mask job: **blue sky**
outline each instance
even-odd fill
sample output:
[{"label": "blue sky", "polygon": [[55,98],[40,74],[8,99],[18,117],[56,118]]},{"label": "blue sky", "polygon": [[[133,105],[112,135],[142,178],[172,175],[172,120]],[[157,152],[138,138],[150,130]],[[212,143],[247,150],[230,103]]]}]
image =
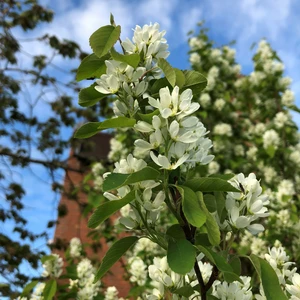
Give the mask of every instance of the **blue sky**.
[{"label": "blue sky", "polygon": [[[196,23],[204,19],[209,30],[209,36],[215,41],[216,45],[226,44],[236,39],[237,60],[242,66],[242,73],[247,74],[252,71],[252,65],[251,58],[254,52],[249,49],[254,42],[258,42],[262,38],[266,38],[278,53],[285,65],[285,74],[293,79],[292,88],[296,95],[296,102],[300,106],[300,74],[299,70],[300,62],[300,2],[295,0],[226,0],[188,0],[184,1],[174,0],[141,0],[137,1],[115,0],[44,0],[40,2],[55,11],[54,21],[50,24],[40,26],[30,34],[35,37],[47,33],[56,35],[61,38],[74,40],[85,50],[89,52],[88,38],[98,27],[109,24],[109,15],[113,12],[117,24],[122,26],[122,39],[132,36],[132,29],[137,24],[142,25],[157,22],[161,24],[161,29],[168,31],[166,35],[171,53],[169,60],[172,65],[181,69],[189,68],[188,57],[187,32],[197,28]],[[55,210],[58,200],[54,198],[47,182],[47,177],[39,166],[33,166],[33,172],[41,175],[46,180],[46,184],[37,179],[28,171],[21,173],[21,179],[27,191],[25,199],[26,208],[24,214],[29,220],[29,228],[35,232],[38,232],[45,227],[48,221],[54,218],[56,214]],[[33,54],[47,53],[50,49],[40,44],[28,44],[25,48]],[[62,68],[76,68],[75,64],[68,61],[58,60],[54,62]],[[300,116],[294,114],[295,119],[299,125]],[[4,229],[8,232],[11,225],[7,224]],[[45,111],[42,106],[40,110],[42,115]],[[18,31],[19,36],[24,34]],[[36,247],[43,246],[37,243]],[[26,60],[22,63],[26,65]],[[52,234],[53,230],[48,232]]]}]

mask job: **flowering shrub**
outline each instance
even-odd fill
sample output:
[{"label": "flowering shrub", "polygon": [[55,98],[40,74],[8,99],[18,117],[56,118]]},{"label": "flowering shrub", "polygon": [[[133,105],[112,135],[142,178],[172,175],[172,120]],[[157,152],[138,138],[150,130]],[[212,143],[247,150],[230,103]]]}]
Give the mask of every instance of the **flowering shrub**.
[{"label": "flowering shrub", "polygon": [[[106,200],[98,206],[89,220],[89,228],[97,228],[116,212],[120,211],[117,228],[131,234],[114,242],[103,259],[97,271],[88,259],[82,256],[83,252],[79,239],[71,240],[69,255],[73,268],[67,270],[66,276],[70,278],[69,286],[57,293],[57,297],[84,299],[119,299],[116,287],[100,288],[100,280],[125,253],[129,253],[127,270],[132,284],[140,287],[135,299],[289,299],[300,299],[299,275],[294,263],[278,241],[267,253],[267,246],[262,243],[265,250],[255,254],[241,253],[237,246],[240,241],[247,245],[247,239],[256,239],[272,226],[268,220],[276,210],[272,193],[276,193],[278,204],[289,202],[297,208],[292,200],[296,187],[288,178],[284,180],[276,178],[277,167],[264,166],[264,171],[257,172],[252,160],[259,163],[283,156],[280,134],[276,130],[286,130],[287,124],[293,124],[288,114],[277,110],[277,106],[267,99],[260,109],[251,110],[253,102],[261,103],[259,88],[267,86],[262,84],[270,75],[282,74],[283,66],[263,42],[255,59],[257,69],[248,77],[239,76],[240,67],[234,63],[234,51],[228,47],[214,50],[206,38],[190,38],[191,52],[191,61],[197,69],[203,72],[208,65],[213,64],[206,73],[208,81],[200,72],[175,69],[166,60],[169,53],[164,31],[160,31],[158,24],[136,27],[132,40],[120,41],[120,26],[116,26],[112,17],[111,24],[100,28],[90,37],[90,44],[94,53],[84,59],[78,69],[77,79],[98,78],[92,86],[82,90],[79,96],[79,103],[84,106],[91,106],[108,95],[114,95],[113,108],[114,116],[102,122],[87,123],[77,130],[75,138],[87,138],[103,130],[111,128],[122,130],[128,127],[134,134],[134,147],[114,164],[114,169],[103,174],[103,168],[99,163],[92,167],[93,176],[100,176],[94,187]],[[39,287],[34,288],[46,299],[51,299],[56,293],[56,277],[61,275],[61,259],[55,254],[44,259],[45,275],[50,276],[41,293]],[[266,184],[275,181],[278,185],[278,191],[266,189],[256,177],[265,172],[269,174],[265,176]],[[277,114],[267,125],[260,121],[259,116],[271,115],[263,110],[265,106]],[[275,97],[285,98],[284,103],[292,106],[291,95],[279,90]],[[250,119],[243,117],[245,94],[249,97]],[[295,147],[295,133],[291,130],[285,133],[287,142],[291,136],[291,147]],[[236,87],[236,96],[228,94],[223,90]],[[230,147],[230,138],[238,136],[236,147]],[[117,52],[113,47],[119,40],[123,53]],[[243,162],[246,175],[239,171],[233,174]],[[286,87],[287,81],[279,80],[279,89]],[[287,155],[297,160],[296,149]],[[23,296],[32,289],[32,285],[24,289]],[[248,91],[249,85],[255,90],[253,95]],[[115,148],[122,149],[114,139]],[[208,135],[207,127],[211,132],[212,140]],[[285,219],[285,212],[281,212],[281,218]],[[211,110],[216,114],[210,118]]]}]

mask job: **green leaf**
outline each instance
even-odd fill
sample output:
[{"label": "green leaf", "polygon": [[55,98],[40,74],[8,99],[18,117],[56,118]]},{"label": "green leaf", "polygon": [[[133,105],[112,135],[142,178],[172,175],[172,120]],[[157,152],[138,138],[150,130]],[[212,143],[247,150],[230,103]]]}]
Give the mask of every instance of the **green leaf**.
[{"label": "green leaf", "polygon": [[183,212],[186,218],[190,224],[194,226],[199,228],[200,227],[204,224],[206,220],[206,216],[203,210],[202,210],[198,199],[197,196],[193,190],[185,186],[177,186],[178,190],[181,195],[182,199],[182,206]]},{"label": "green leaf", "polygon": [[98,270],[96,274],[94,282],[96,282],[103,277],[112,266],[121,258],[124,253],[128,250],[137,242],[139,238],[135,236],[129,236],[115,242],[107,252],[103,259],[99,269]]},{"label": "green leaf", "polygon": [[83,138],[88,138],[96,134],[102,130],[108,129],[111,128],[123,128],[132,127],[135,125],[136,121],[135,119],[132,119],[124,117],[116,117],[118,118],[114,118],[106,120],[102,122],[91,122],[87,123],[82,126],[75,132],[74,137],[74,138],[85,139]]},{"label": "green leaf", "polygon": [[266,297],[269,300],[275,299],[278,300],[288,300],[288,299],[282,290],[279,281],[277,274],[268,262],[264,260],[259,257],[257,257],[260,263],[261,273],[261,280]]},{"label": "green leaf", "polygon": [[241,263],[240,258],[236,255],[234,256],[230,259],[230,262],[229,262],[235,274],[236,273],[239,277],[241,273]]},{"label": "green leaf", "polygon": [[211,244],[211,245],[215,246],[220,244],[220,234],[219,227],[216,221],[214,216],[209,212],[205,205],[203,198],[203,194],[200,192],[196,192],[197,197],[200,204],[201,209],[204,213],[206,216],[206,220],[205,225],[207,230],[208,238]]},{"label": "green leaf", "polygon": [[175,86],[176,80],[176,75],[175,71],[169,63],[163,58],[159,58],[157,62],[158,67],[162,70],[165,75],[166,78],[173,88]]},{"label": "green leaf", "polygon": [[124,206],[129,203],[133,200],[135,199],[135,191],[131,191],[131,192],[126,195],[126,196],[119,200],[114,200],[104,203],[98,207],[94,213],[93,213],[88,222],[88,227],[91,228],[95,228],[101,224],[113,214]]},{"label": "green leaf", "polygon": [[99,102],[102,99],[106,97],[107,97],[107,95],[99,93],[95,88],[96,84],[95,83],[90,86],[86,88],[81,89],[79,93],[79,99],[78,104],[83,107],[87,107],[92,106]]},{"label": "green leaf", "polygon": [[38,281],[33,281],[29,283],[24,287],[24,288],[22,292],[21,297],[25,297],[25,296],[29,295],[29,294],[34,288],[38,283]]},{"label": "green leaf", "polygon": [[117,61],[125,63],[133,67],[133,68],[137,68],[138,65],[140,61],[140,57],[139,54],[136,53],[132,54],[123,55],[119,53],[113,48],[111,48],[111,54],[113,59]]},{"label": "green leaf", "polygon": [[167,230],[166,234],[176,240],[182,239],[186,239],[185,234],[183,230],[179,224],[175,224],[173,225],[167,229]]},{"label": "green leaf", "polygon": [[218,268],[218,270],[222,272],[226,281],[229,282],[237,281],[242,282],[240,278],[237,274],[234,273],[233,269],[229,263],[228,263],[224,257],[219,254],[214,252],[210,248],[198,245],[197,247],[207,258],[209,260]]},{"label": "green leaf", "polygon": [[259,277],[260,279],[261,277],[261,271],[260,262],[257,256],[253,254],[249,255],[251,256],[246,256],[251,262],[255,269]]},{"label": "green leaf", "polygon": [[218,215],[221,221],[222,221],[221,216],[222,218],[222,213],[225,207],[225,198],[223,194],[223,192],[216,192],[214,193],[216,202]]},{"label": "green leaf", "polygon": [[159,110],[157,109],[152,112],[147,114],[144,114],[138,113],[138,115],[142,121],[146,122],[150,124],[152,124],[152,122],[153,116],[158,115],[159,115]]},{"label": "green leaf", "polygon": [[180,70],[176,68],[173,68],[175,72],[176,76],[176,84],[175,82],[176,86],[179,86],[177,87],[182,88],[184,86],[185,82],[185,77],[184,73]]},{"label": "green leaf", "polygon": [[95,78],[93,77],[99,78],[101,75],[106,73],[106,69],[105,60],[109,59],[111,55],[107,55],[105,56],[100,58],[93,53],[84,58],[81,63],[77,70],[76,76],[76,80],[79,81],[89,78]]},{"label": "green leaf", "polygon": [[159,97],[159,91],[160,89],[165,87],[169,87],[169,89],[172,89],[172,87],[167,79],[167,78],[163,77],[165,78],[159,78],[161,79],[154,80],[154,82],[150,89],[150,93],[153,98],[155,98]]},{"label": "green leaf", "polygon": [[186,186],[190,188],[194,191],[211,192],[220,192],[218,191],[225,192],[240,192],[239,190],[234,187],[228,182],[222,179],[209,177],[200,177],[202,178],[197,178],[190,180],[188,180],[185,184]]},{"label": "green leaf", "polygon": [[46,284],[42,294],[44,296],[43,299],[46,300],[52,300],[55,295],[57,288],[57,284],[55,279],[50,279]]},{"label": "green leaf", "polygon": [[270,158],[273,158],[275,154],[276,150],[274,146],[270,145],[266,150],[266,151]]},{"label": "green leaf", "polygon": [[119,26],[113,27],[115,26],[108,25],[100,28],[91,35],[89,42],[92,49],[95,54],[99,57],[101,57],[108,53],[110,50],[118,40],[120,36],[121,31],[121,27]]},{"label": "green leaf", "polygon": [[207,84],[207,80],[203,75],[196,71],[190,70],[187,70],[183,71],[185,78],[185,84],[183,88],[183,90],[188,89],[188,88],[192,90],[194,95],[200,94],[201,91],[205,88]]},{"label": "green leaf", "polygon": [[224,180],[227,181],[234,177],[236,175],[232,173],[227,173],[225,174],[213,174],[209,175],[209,177],[214,178],[219,178]]},{"label": "green leaf", "polygon": [[44,264],[46,261],[50,261],[55,259],[55,256],[51,255],[46,255],[41,258],[41,262]]},{"label": "green leaf", "polygon": [[210,194],[206,194],[203,196],[205,205],[207,207],[208,211],[212,213],[216,211],[217,209],[216,200],[214,196]]},{"label": "green leaf", "polygon": [[189,285],[185,286],[183,286],[179,288],[174,291],[171,291],[175,294],[179,294],[177,295],[183,296],[187,298],[188,298],[192,295],[194,294],[194,289]]},{"label": "green leaf", "polygon": [[160,174],[161,173],[157,170],[151,167],[146,167],[134,173],[128,174],[112,173],[108,175],[105,179],[103,183],[103,192],[116,189],[122,187],[122,186],[131,184],[139,182],[146,180],[156,180]]},{"label": "green leaf", "polygon": [[168,244],[167,255],[167,260],[170,267],[173,271],[179,274],[184,275],[191,271],[193,267],[195,262],[196,250],[194,246],[188,241],[183,239],[179,240],[175,240],[175,241],[170,239]]},{"label": "green leaf", "polygon": [[207,233],[200,233],[196,232],[195,241],[195,245],[210,246],[211,246],[211,243],[209,242],[208,235]]}]

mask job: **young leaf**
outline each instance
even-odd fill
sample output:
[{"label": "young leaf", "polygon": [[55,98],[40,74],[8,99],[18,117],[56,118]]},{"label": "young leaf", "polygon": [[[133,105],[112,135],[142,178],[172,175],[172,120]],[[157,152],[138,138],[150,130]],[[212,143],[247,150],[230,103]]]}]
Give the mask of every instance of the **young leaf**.
[{"label": "young leaf", "polygon": [[234,187],[228,182],[225,180],[218,178],[206,177],[200,177],[202,178],[197,178],[190,180],[188,180],[185,184],[186,186],[190,188],[194,191],[211,192],[219,192],[217,191],[226,192],[240,192],[239,190]]},{"label": "young leaf", "polygon": [[90,87],[84,88],[80,90],[79,95],[79,99],[78,104],[83,107],[87,107],[92,106],[99,102],[102,99],[106,97],[107,97],[107,95],[99,93],[100,92],[96,91],[95,86],[97,84],[92,84]]},{"label": "young leaf", "polygon": [[47,282],[43,291],[43,299],[46,300],[52,300],[55,295],[57,288],[57,284],[55,279],[52,279]]},{"label": "young leaf", "polygon": [[175,86],[176,80],[176,75],[175,71],[169,63],[163,58],[159,58],[157,63],[158,67],[162,70],[165,75],[166,78],[173,88]]},{"label": "young leaf", "polygon": [[74,137],[74,138],[85,139],[83,138],[88,138],[96,134],[102,130],[104,130],[110,128],[123,128],[132,127],[135,125],[136,121],[135,119],[131,119],[124,117],[116,117],[118,118],[114,118],[106,120],[102,122],[91,122],[87,123],[82,126],[75,132]]},{"label": "young leaf", "polygon": [[106,72],[106,68],[105,61],[106,60],[110,58],[110,55],[106,55],[100,58],[93,53],[84,58],[81,63],[77,70],[76,76],[76,80],[79,81],[89,78],[94,78],[94,77],[98,78],[103,74]]},{"label": "young leaf", "polygon": [[200,204],[194,191],[191,189],[185,186],[177,186],[178,190],[181,195],[182,199],[182,206],[183,212],[185,216],[189,223],[196,227],[200,227],[204,224],[206,220],[206,216],[204,212],[201,208]]},{"label": "young leaf", "polygon": [[197,197],[200,204],[201,209],[204,213],[206,217],[206,220],[205,225],[207,230],[208,238],[211,244],[211,245],[215,246],[220,244],[220,234],[219,227],[214,217],[208,210],[205,205],[203,198],[203,194],[200,192],[196,192]]},{"label": "young leaf", "polygon": [[174,70],[176,74],[176,84],[175,82],[176,86],[179,86],[177,87],[182,88],[184,86],[185,82],[185,78],[184,73],[180,70],[176,68],[174,68]]},{"label": "young leaf", "polygon": [[221,221],[222,221],[221,216],[222,218],[222,214],[225,207],[225,198],[223,194],[223,192],[216,192],[214,193],[216,202],[218,215]]},{"label": "young leaf", "polygon": [[139,182],[146,180],[155,180],[160,175],[159,171],[151,167],[146,167],[134,173],[128,174],[112,173],[108,175],[105,179],[103,183],[103,192],[119,188],[125,185],[131,184]]},{"label": "young leaf", "polygon": [[129,249],[137,242],[139,238],[135,236],[129,236],[115,242],[107,252],[103,259],[99,269],[98,269],[94,282],[96,282],[103,277],[106,273],[122,256],[125,252]]},{"label": "young leaf", "polygon": [[217,209],[216,201],[215,197],[211,194],[205,194],[203,197],[205,205],[207,208],[209,212],[214,213]]},{"label": "young leaf", "polygon": [[88,222],[88,227],[91,228],[95,228],[101,224],[113,214],[124,206],[129,203],[133,200],[135,199],[135,191],[131,191],[131,192],[126,195],[126,196],[119,200],[115,200],[107,202],[104,203],[97,208],[90,218]]},{"label": "young leaf", "polygon": [[22,292],[21,297],[26,297],[28,294],[29,296],[29,294],[38,283],[38,281],[33,281],[29,283],[24,287],[24,288]]},{"label": "young leaf", "polygon": [[200,94],[201,91],[205,88],[207,84],[207,80],[203,75],[198,72],[194,71],[185,70],[183,73],[184,73],[185,79],[185,84],[183,88],[183,90],[188,89],[188,88],[192,90],[194,95]]},{"label": "young leaf", "polygon": [[123,55],[119,53],[113,48],[111,48],[111,55],[114,60],[121,62],[123,62],[133,67],[133,68],[137,68],[138,65],[140,61],[140,57],[139,54],[136,53],[132,54]]},{"label": "young leaf", "polygon": [[167,256],[167,260],[170,267],[173,271],[179,274],[184,275],[191,271],[194,265],[196,253],[196,250],[194,246],[188,241],[183,239],[174,241],[170,239],[168,245]]},{"label": "young leaf", "polygon": [[92,34],[89,41],[91,47],[94,52],[99,58],[103,56],[109,52],[110,50],[118,40],[120,36],[121,31],[121,27],[119,26],[113,27],[115,26],[108,25],[100,28]]}]

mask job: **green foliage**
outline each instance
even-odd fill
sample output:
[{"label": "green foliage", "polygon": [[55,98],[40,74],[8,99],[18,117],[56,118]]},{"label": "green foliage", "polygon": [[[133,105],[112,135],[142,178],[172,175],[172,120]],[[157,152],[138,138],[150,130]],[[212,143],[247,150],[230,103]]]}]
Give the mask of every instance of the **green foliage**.
[{"label": "green foliage", "polygon": [[190,71],[187,70],[183,71],[185,78],[185,83],[183,89],[183,90],[188,89],[188,88],[192,90],[194,96],[199,95],[202,90],[206,87],[207,83],[207,79],[200,73],[195,71]]},{"label": "green foliage", "polygon": [[198,248],[207,258],[211,262],[218,268],[218,270],[222,272],[226,281],[229,282],[237,281],[242,282],[240,278],[234,271],[230,264],[228,263],[224,257],[210,249],[210,248],[202,246],[197,246]]},{"label": "green foliage", "polygon": [[193,190],[185,186],[179,186],[177,187],[182,197],[182,206],[183,212],[185,216],[189,223],[196,227],[200,227],[204,224],[206,220],[206,216],[203,210],[202,210],[196,194]]},{"label": "green foliage", "polygon": [[50,279],[46,284],[44,289],[43,292],[43,299],[47,300],[51,300],[55,296],[57,289],[57,283],[55,279]]},{"label": "green foliage", "polygon": [[79,81],[90,78],[98,78],[103,74],[106,72],[106,68],[105,61],[106,60],[110,58],[110,55],[106,55],[100,58],[96,55],[93,53],[83,59],[80,65],[77,70],[76,76],[76,80]]},{"label": "green foliage", "polygon": [[173,88],[175,86],[176,80],[176,73],[174,69],[171,66],[165,59],[161,58],[159,58],[157,63],[159,68],[161,68],[161,69],[165,75],[166,78]]},{"label": "green foliage", "polygon": [[118,26],[115,27],[110,25],[108,25],[100,28],[91,35],[89,42],[92,49],[95,54],[96,55],[100,58],[108,53],[120,37],[121,28]]},{"label": "green foliage", "polygon": [[209,242],[210,240],[211,245],[216,246],[220,244],[220,230],[215,218],[208,210],[204,202],[203,198],[203,194],[200,192],[196,192],[197,198],[198,196],[198,202],[199,200],[201,210],[203,211],[206,217],[206,218],[205,226],[207,231]]},{"label": "green foliage", "polygon": [[88,222],[88,226],[91,228],[95,228],[100,225],[113,214],[123,207],[124,206],[129,203],[135,199],[135,193],[136,192],[132,191],[123,198],[119,200],[115,200],[104,203],[98,207],[94,213],[93,213]]},{"label": "green foliage", "polygon": [[240,192],[240,191],[231,185],[231,184],[224,180],[219,178],[208,177],[206,178],[197,178],[189,180],[185,183],[185,185],[194,191],[209,192]]},{"label": "green foliage", "polygon": [[135,119],[131,119],[124,117],[116,117],[118,118],[109,119],[102,122],[90,122],[82,126],[75,132],[74,137],[80,139],[88,138],[94,135],[103,130],[113,128],[125,128],[132,127],[135,125],[136,121]]},{"label": "green foliage", "polygon": [[138,65],[140,61],[140,57],[139,54],[133,53],[135,54],[131,54],[123,55],[119,53],[113,48],[111,48],[111,55],[114,60],[117,61],[125,63],[133,67],[133,68],[137,68]]},{"label": "green foliage", "polygon": [[80,90],[79,95],[79,99],[78,104],[83,107],[87,107],[92,106],[99,102],[102,99],[108,96],[103,94],[102,94],[95,90],[95,84],[92,84],[90,87],[84,88]]},{"label": "green foliage", "polygon": [[183,239],[178,240],[174,240],[170,239],[168,245],[167,256],[167,260],[170,267],[173,271],[179,274],[185,275],[186,274],[192,270],[195,262],[196,250],[194,246],[188,241]]},{"label": "green foliage", "polygon": [[136,183],[147,180],[153,180],[157,179],[160,174],[160,172],[155,169],[151,167],[146,167],[136,172],[129,174],[112,173],[107,176],[104,181],[103,186],[103,191],[107,191],[119,188],[123,186]]},{"label": "green foliage", "polygon": [[126,237],[115,242],[109,249],[104,257],[95,277],[95,281],[97,281],[102,278],[117,261],[122,257],[124,253],[128,250],[138,241],[138,237],[132,236],[128,237]]}]

